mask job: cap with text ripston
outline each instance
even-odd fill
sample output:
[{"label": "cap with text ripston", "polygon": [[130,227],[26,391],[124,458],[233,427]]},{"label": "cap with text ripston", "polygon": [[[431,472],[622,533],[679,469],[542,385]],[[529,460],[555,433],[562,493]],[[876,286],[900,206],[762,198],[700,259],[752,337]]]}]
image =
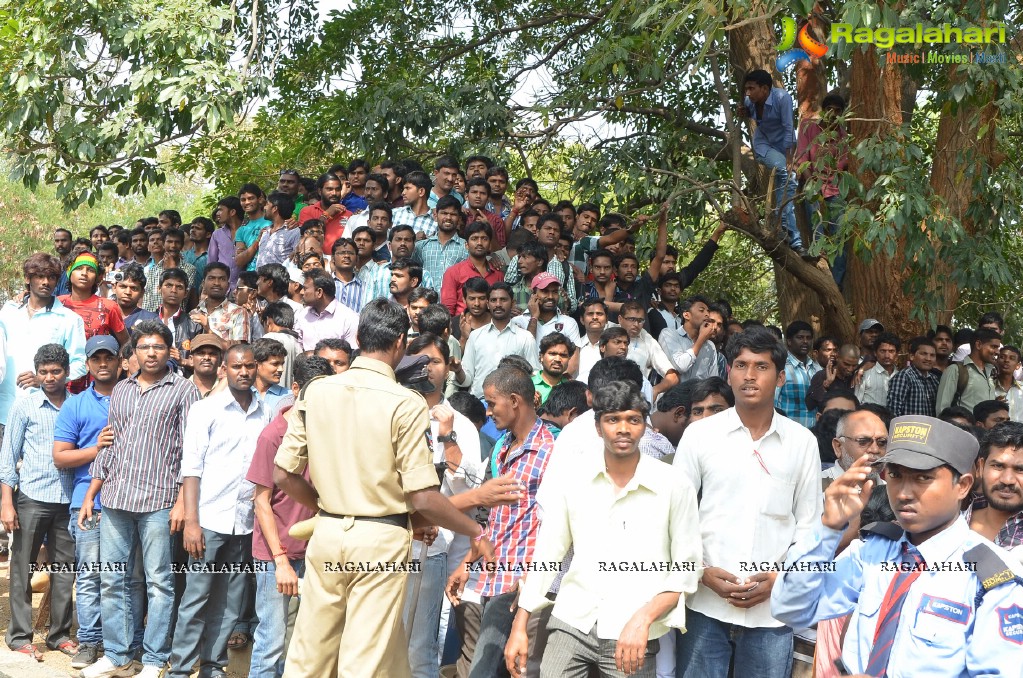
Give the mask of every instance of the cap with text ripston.
[{"label": "cap with text ripston", "polygon": [[876,463],[889,463],[919,470],[928,470],[947,464],[962,474],[970,473],[979,451],[979,444],[975,436],[950,423],[931,417],[911,415],[896,418],[891,421],[886,454]]}]

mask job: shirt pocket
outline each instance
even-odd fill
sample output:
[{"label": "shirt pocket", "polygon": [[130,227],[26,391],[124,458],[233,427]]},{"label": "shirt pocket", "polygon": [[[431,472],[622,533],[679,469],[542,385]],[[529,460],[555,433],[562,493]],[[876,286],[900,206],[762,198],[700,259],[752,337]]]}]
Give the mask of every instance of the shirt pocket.
[{"label": "shirt pocket", "polygon": [[784,520],[792,517],[795,483],[769,477],[764,479],[762,486],[761,511],[762,515],[777,520]]},{"label": "shirt pocket", "polygon": [[915,610],[903,610],[903,618],[908,617],[914,620],[910,632],[916,641],[936,650],[943,651],[939,655],[948,657],[953,656],[960,649],[965,648],[965,637],[969,628],[971,612],[966,604],[956,604],[967,611],[962,622],[927,612],[924,608],[924,603],[919,601]]}]

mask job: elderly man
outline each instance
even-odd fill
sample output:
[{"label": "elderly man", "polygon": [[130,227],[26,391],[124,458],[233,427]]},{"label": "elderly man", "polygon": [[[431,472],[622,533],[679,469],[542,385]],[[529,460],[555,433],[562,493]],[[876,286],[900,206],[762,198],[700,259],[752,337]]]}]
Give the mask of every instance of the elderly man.
[{"label": "elderly man", "polygon": [[832,442],[837,464],[822,472],[823,489],[827,489],[831,482],[851,467],[854,462],[866,453],[877,459],[885,453],[887,442],[887,431],[883,421],[873,412],[865,410],[846,412],[837,422],[836,435]]}]

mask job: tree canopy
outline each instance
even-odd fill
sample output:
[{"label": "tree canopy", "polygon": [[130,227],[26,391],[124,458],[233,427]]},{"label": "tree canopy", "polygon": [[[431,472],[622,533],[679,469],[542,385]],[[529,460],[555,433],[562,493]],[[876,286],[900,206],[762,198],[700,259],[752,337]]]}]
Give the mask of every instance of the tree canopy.
[{"label": "tree canopy", "polygon": [[[244,178],[267,176],[287,165],[311,172],[357,156],[378,159],[486,152],[529,175],[564,166],[566,182],[544,188],[578,200],[594,198],[610,209],[633,210],[671,198],[679,241],[723,218],[771,263],[783,321],[804,317],[837,334],[851,336],[854,317],[875,316],[906,334],[935,319],[948,320],[965,289],[970,303],[987,304],[1015,286],[1023,249],[1019,239],[1023,89],[1019,7],[1007,0],[960,0],[938,4],[924,0],[776,1],[766,0],[544,0],[527,4],[500,0],[466,4],[449,0],[356,0],[315,29],[295,30],[310,15],[296,1],[291,31],[250,30],[243,5],[215,4],[205,16],[182,14],[189,5],[172,0],[137,16],[114,18],[106,7],[143,4],[125,1],[92,4],[85,28],[47,26],[57,42],[31,37],[13,58],[38,60],[21,81],[8,48],[0,58],[7,79],[23,96],[0,107],[24,179],[62,182],[72,203],[107,186],[134,191],[161,177],[151,149],[171,139],[188,140],[172,158],[177,169],[202,169],[223,190],[234,191]],[[767,175],[752,159],[748,131],[732,113],[741,102],[741,78],[753,68],[767,68],[795,97],[801,119],[813,119],[826,91],[839,91],[850,104],[846,121],[853,143],[851,169],[839,179],[847,209],[838,234],[815,245],[826,256],[848,246],[851,260],[844,290],[834,284],[825,258],[805,262],[785,246],[778,224],[766,218]],[[834,44],[823,59],[801,62],[787,74],[774,71],[776,26],[785,16],[809,21],[816,38],[827,41],[829,23],[841,21],[855,27],[937,25],[988,27],[1003,21],[1009,42],[982,47],[1005,61],[980,64],[893,64],[873,45]],[[99,37],[111,45],[103,59],[115,59],[119,75],[101,67],[101,84],[91,84],[89,50]],[[895,46],[914,52],[970,53],[964,44]],[[147,20],[174,24],[148,48],[143,37]],[[238,56],[248,35],[262,36],[246,71]],[[264,104],[257,114],[239,122],[238,114],[257,99]],[[264,20],[282,8],[256,4]],[[48,50],[76,57],[45,61]],[[47,112],[56,102],[65,108],[55,119]]]}]

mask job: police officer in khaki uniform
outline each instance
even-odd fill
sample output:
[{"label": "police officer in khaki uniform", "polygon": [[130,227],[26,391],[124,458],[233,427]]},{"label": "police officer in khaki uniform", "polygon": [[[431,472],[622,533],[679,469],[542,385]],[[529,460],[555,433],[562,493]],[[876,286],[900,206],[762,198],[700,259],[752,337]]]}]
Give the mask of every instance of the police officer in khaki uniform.
[{"label": "police officer in khaki uniform", "polygon": [[[409,322],[406,310],[384,298],[370,302],[361,313],[357,336],[361,350],[348,372],[312,381],[300,396],[287,433],[275,459],[275,482],[290,496],[320,513],[308,547],[301,605],[284,672],[286,678],[370,677],[409,678],[410,672],[401,616],[411,552],[410,513],[415,512],[415,525],[437,525],[474,538],[474,550],[492,562],[493,548],[480,526],[458,510],[438,490],[439,484],[429,445],[429,417],[424,398],[396,383],[394,369],[405,355]],[[312,486],[300,476],[308,463]]]}]

